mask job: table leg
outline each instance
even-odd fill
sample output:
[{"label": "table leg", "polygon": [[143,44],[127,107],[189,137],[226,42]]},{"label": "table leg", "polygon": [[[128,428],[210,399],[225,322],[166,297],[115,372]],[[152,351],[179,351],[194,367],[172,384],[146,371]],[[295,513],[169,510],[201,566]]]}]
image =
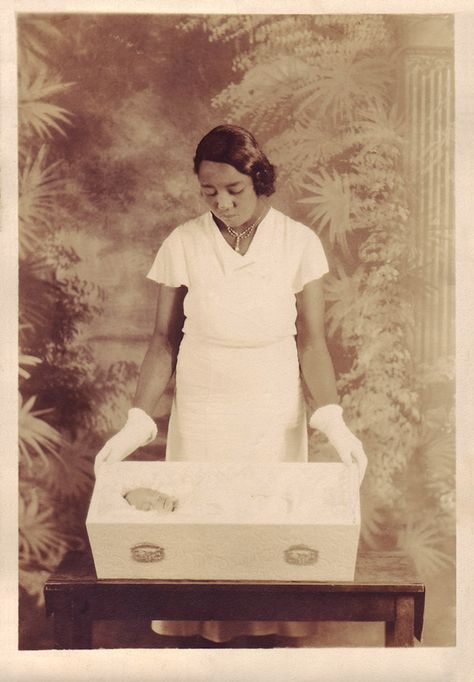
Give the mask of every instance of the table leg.
[{"label": "table leg", "polygon": [[92,649],[92,623],[87,613],[87,602],[72,595],[66,594],[60,602],[55,605],[54,614],[54,629],[56,648],[61,649]]},{"label": "table leg", "polygon": [[395,598],[395,621],[385,622],[385,647],[414,647],[414,596],[400,596]]}]

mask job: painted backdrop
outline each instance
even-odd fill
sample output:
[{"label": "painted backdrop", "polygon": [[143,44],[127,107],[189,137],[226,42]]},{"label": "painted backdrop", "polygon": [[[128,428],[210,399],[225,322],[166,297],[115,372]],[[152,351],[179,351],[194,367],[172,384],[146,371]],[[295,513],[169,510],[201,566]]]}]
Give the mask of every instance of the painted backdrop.
[{"label": "painted backdrop", "polygon": [[[326,279],[328,337],[347,420],[365,443],[370,465],[362,490],[362,546],[409,553],[427,584],[425,645],[447,646],[454,642],[454,446],[453,425],[452,50],[451,17],[353,15],[219,15],[20,15],[18,22],[20,155],[20,522],[21,648],[51,648],[51,625],[43,620],[42,585],[67,550],[85,546],[84,522],[93,483],[93,458],[101,445],[123,423],[154,316],[154,285],[144,277],[161,242],[174,226],[203,210],[192,171],[193,151],[202,134],[224,120],[250,127],[279,171],[275,206],[312,227],[321,236],[330,260],[331,273]],[[163,457],[172,385],[156,412],[161,438],[138,455],[147,458]],[[335,456],[315,432],[309,441],[312,460]],[[333,630],[332,645],[356,641],[346,625]]]}]

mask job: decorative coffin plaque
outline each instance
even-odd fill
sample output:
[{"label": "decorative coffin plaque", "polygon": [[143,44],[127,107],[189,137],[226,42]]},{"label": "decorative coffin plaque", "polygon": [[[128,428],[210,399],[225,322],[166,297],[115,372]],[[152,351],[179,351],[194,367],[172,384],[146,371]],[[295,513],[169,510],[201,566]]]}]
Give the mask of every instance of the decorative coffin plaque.
[{"label": "decorative coffin plaque", "polygon": [[[122,462],[102,467],[95,484],[86,523],[98,578],[292,580],[353,581],[360,528],[359,491],[356,466],[349,468],[339,463],[224,464],[187,462]],[[157,489],[178,499],[175,511],[152,510],[141,511],[127,502],[123,495],[137,488]]]}]

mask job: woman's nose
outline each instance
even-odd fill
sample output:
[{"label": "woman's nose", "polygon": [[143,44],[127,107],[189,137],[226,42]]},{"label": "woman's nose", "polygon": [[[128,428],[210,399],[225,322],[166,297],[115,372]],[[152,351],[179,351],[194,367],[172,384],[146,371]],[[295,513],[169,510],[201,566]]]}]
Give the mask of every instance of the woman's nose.
[{"label": "woman's nose", "polygon": [[216,204],[218,208],[222,209],[227,208],[232,206],[232,198],[228,195],[217,195],[216,200]]}]

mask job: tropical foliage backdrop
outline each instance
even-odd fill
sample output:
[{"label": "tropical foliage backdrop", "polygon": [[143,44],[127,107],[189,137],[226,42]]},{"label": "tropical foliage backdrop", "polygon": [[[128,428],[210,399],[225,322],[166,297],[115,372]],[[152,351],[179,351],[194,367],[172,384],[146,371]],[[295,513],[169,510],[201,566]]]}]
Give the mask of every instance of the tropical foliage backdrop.
[{"label": "tropical foliage backdrop", "polygon": [[[428,586],[425,643],[443,646],[454,642],[455,459],[452,357],[445,353],[428,362],[416,353],[417,315],[427,287],[422,266],[424,244],[413,239],[418,208],[410,185],[415,181],[407,164],[409,132],[402,91],[402,36],[417,19],[370,15],[102,16],[78,15],[20,15],[18,32],[19,82],[20,409],[19,414],[20,647],[49,649],[53,641],[43,615],[42,585],[67,550],[86,546],[84,523],[93,483],[93,459],[101,444],[123,421],[153,318],[153,288],[143,277],[165,235],[178,223],[202,210],[190,168],[195,144],[208,129],[225,119],[251,128],[278,169],[277,206],[319,232],[330,258],[331,272],[326,281],[328,337],[337,372],[340,395],[348,420],[365,444],[370,466],[362,490],[362,546],[408,553]],[[333,456],[320,436],[311,434],[310,454],[313,461]],[[156,414],[165,435],[172,385]],[[140,454],[148,458],[163,457],[164,437]],[[445,224],[444,240],[450,239],[451,224]]]}]

